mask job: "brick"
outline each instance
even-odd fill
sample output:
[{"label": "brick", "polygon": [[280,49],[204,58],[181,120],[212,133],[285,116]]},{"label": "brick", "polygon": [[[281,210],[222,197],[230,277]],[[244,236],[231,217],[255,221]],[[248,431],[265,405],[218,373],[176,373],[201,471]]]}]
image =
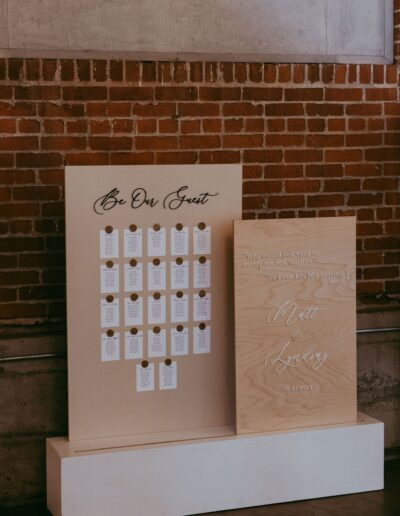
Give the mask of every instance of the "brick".
[{"label": "brick", "polygon": [[87,120],[79,119],[77,120],[68,120],[66,121],[66,125],[67,133],[82,133],[86,134],[88,129],[88,125]]},{"label": "brick", "polygon": [[309,64],[308,67],[308,72],[307,77],[308,75],[308,80],[313,83],[313,82],[317,82],[320,81],[320,65],[318,64]]},{"label": "brick", "polygon": [[8,78],[13,81],[17,81],[22,80],[23,76],[23,59],[15,58],[10,58],[8,61]]},{"label": "brick", "polygon": [[80,59],[81,60],[77,60],[77,75],[79,80],[82,81],[90,81],[91,77],[91,64],[90,60],[86,60]]},{"label": "brick", "polygon": [[293,77],[293,81],[295,84],[298,83],[303,83],[305,79],[305,65],[303,64],[294,64]]},{"label": "brick", "polygon": [[323,98],[323,88],[292,88],[290,89],[285,89],[285,101],[321,101]]},{"label": "brick", "polygon": [[257,181],[245,181],[243,184],[243,195],[252,194],[275,193],[282,193],[282,181],[259,180]]},{"label": "brick", "polygon": [[60,197],[60,191],[59,187],[55,186],[32,186],[26,187],[20,186],[22,187],[14,187],[14,199],[18,201],[29,201],[34,200],[38,201],[45,200],[45,201],[58,200]]},{"label": "brick", "polygon": [[[384,131],[385,121],[384,119],[368,119],[368,130],[371,131]],[[388,128],[389,129],[390,129],[389,125]],[[397,129],[397,124],[396,127]]]},{"label": "brick", "polygon": [[133,129],[133,120],[125,119],[117,119],[112,121],[112,129],[114,133],[132,133]]},{"label": "brick", "polygon": [[364,118],[350,118],[352,119],[348,119],[348,130],[351,131],[361,131],[365,130],[366,124],[366,119]]},{"label": "brick", "polygon": [[350,104],[346,106],[346,114],[350,116],[378,116],[382,114],[382,104],[373,104],[361,103],[359,104]]},{"label": "brick", "polygon": [[326,84],[333,82],[334,78],[334,65],[332,64],[323,64],[321,69],[322,75],[322,81],[325,85]]},{"label": "brick", "polygon": [[[1,255],[0,256],[0,269],[9,269],[16,268],[18,263],[18,260],[17,255],[13,254],[3,254]],[[23,256],[25,255],[20,255]]]},{"label": "brick", "polygon": [[43,117],[55,117],[59,118],[70,117],[79,117],[84,116],[85,112],[84,105],[80,104],[57,104],[47,102],[39,104],[39,115]]},{"label": "brick", "polygon": [[264,177],[269,178],[294,178],[303,176],[303,165],[293,165],[281,164],[279,165],[266,165],[264,173]]},{"label": "brick", "polygon": [[10,201],[11,199],[11,189],[0,186],[0,202]]},{"label": "brick", "polygon": [[198,160],[198,156],[197,152],[157,152],[155,162],[157,164],[195,164]]},{"label": "brick", "polygon": [[400,221],[395,221],[397,222],[389,222],[385,223],[385,234],[388,235],[394,235],[394,236],[399,234],[400,226]]},{"label": "brick", "polygon": [[[313,118],[307,120],[308,130],[311,132],[321,132],[325,131],[326,123],[325,119]],[[289,119],[288,122],[289,124]]]},{"label": "brick", "polygon": [[367,84],[371,82],[371,65],[369,64],[361,64],[360,67],[359,77],[362,84]]},{"label": "brick", "polygon": [[94,59],[92,69],[93,67],[93,77],[96,82],[103,82],[107,80],[107,61],[103,60],[95,60]]},{"label": "brick", "polygon": [[17,293],[16,289],[12,288],[0,288],[0,302],[5,302],[16,301],[17,297]]},{"label": "brick", "polygon": [[291,81],[291,65],[289,64],[279,64],[278,71],[278,81],[282,83],[286,83]]},{"label": "brick", "polygon": [[365,134],[361,133],[359,134],[350,134],[346,135],[346,146],[351,147],[359,147],[376,146],[380,146],[382,143],[382,134]]},{"label": "brick", "polygon": [[[39,120],[27,119],[23,119],[18,121],[18,129],[20,133],[39,133],[40,131],[40,122]],[[1,126],[1,119],[0,121],[0,128]]]},{"label": "brick", "polygon": [[15,133],[16,131],[16,120],[14,119],[0,119],[0,133]]},{"label": "brick", "polygon": [[200,124],[200,120],[182,120],[180,124],[180,126],[182,134],[189,134],[200,133],[201,126]]},{"label": "brick", "polygon": [[304,135],[282,134],[267,134],[265,142],[267,146],[275,147],[273,146],[292,147],[298,147],[304,145]]},{"label": "brick", "polygon": [[272,88],[250,87],[243,87],[243,100],[245,101],[249,100],[260,101],[281,101],[283,92],[282,88]]},{"label": "brick", "polygon": [[385,207],[383,208],[378,208],[374,211],[376,211],[376,216],[377,220],[383,220],[392,219],[393,217],[393,211],[391,207]]},{"label": "brick", "polygon": [[49,234],[56,233],[57,231],[57,225],[55,220],[49,219],[45,219],[41,218],[43,219],[36,220],[34,226],[35,231],[38,233],[45,234]]},{"label": "brick", "polygon": [[123,86],[119,87],[109,87],[110,101],[125,101],[129,100],[136,101],[140,101],[153,100],[154,92],[153,88],[149,87],[127,87]]},{"label": "brick", "polygon": [[360,191],[360,180],[356,179],[326,179],[323,184],[323,188],[324,192],[343,192]]},{"label": "brick", "polygon": [[27,253],[21,254],[19,258],[21,267],[28,267],[37,268],[50,267],[65,266],[65,254],[61,253],[51,252],[48,251],[43,253]]},{"label": "brick", "polygon": [[8,100],[12,99],[13,95],[13,90],[11,86],[1,86],[0,84],[0,99]]},{"label": "brick", "polygon": [[42,275],[42,282],[45,284],[64,284],[66,280],[66,273],[65,269],[54,269],[52,270],[44,271]]},{"label": "brick", "polygon": [[225,62],[220,64],[220,69],[222,73],[223,79],[225,83],[229,83],[233,82],[234,78],[234,63],[230,63]]},{"label": "brick", "polygon": [[46,314],[46,304],[19,303],[10,303],[2,307],[0,311],[0,318],[3,319],[31,318],[44,317]]},{"label": "brick", "polygon": [[62,158],[60,154],[56,153],[19,153],[16,157],[16,163],[17,167],[26,168],[42,168],[59,167],[62,163]]},{"label": "brick", "polygon": [[15,87],[14,94],[16,100],[57,100],[60,98],[61,90],[60,86],[38,86],[19,86]]},{"label": "brick", "polygon": [[86,147],[86,137],[60,136],[48,136],[41,138],[41,148],[44,150],[84,150]]},{"label": "brick", "polygon": [[321,116],[325,117],[330,116],[342,116],[344,112],[344,108],[343,104],[327,103],[320,104],[308,103],[306,106],[306,111],[307,115],[312,116]]},{"label": "brick", "polygon": [[131,111],[132,105],[130,102],[110,102],[106,104],[106,110],[107,116],[112,117],[128,117],[131,115]]},{"label": "brick", "polygon": [[285,191],[288,193],[299,193],[318,192],[320,189],[320,181],[316,180],[285,180]]},{"label": "brick", "polygon": [[385,67],[386,73],[386,83],[390,84],[391,83],[397,83],[398,81],[398,68],[397,64],[393,65],[389,65]]},{"label": "brick", "polygon": [[400,291],[400,281],[385,281],[385,291],[391,293],[399,293]]},{"label": "brick", "polygon": [[312,208],[323,207],[344,206],[344,196],[340,194],[320,194],[322,195],[310,196],[307,197],[307,206]]},{"label": "brick", "polygon": [[289,163],[304,162],[317,162],[322,161],[322,151],[316,150],[306,149],[302,150],[301,148],[296,150],[285,150],[285,161]]},{"label": "brick", "polygon": [[[299,103],[288,103],[282,102],[284,103],[273,104],[269,104],[265,106],[265,116],[277,116],[279,117],[284,116],[286,117],[291,116],[304,116],[304,108],[303,104]],[[254,113],[257,115],[262,113]]]},{"label": "brick", "polygon": [[141,77],[143,82],[155,82],[156,80],[156,63],[152,62],[148,62],[144,61],[146,62],[142,62]]},{"label": "brick", "polygon": [[348,206],[369,206],[373,205],[382,204],[383,198],[383,193],[373,193],[375,194],[367,193],[350,193],[349,197],[347,202]]},{"label": "brick", "polygon": [[26,59],[25,61],[26,73],[26,79],[29,81],[36,81],[40,79],[40,60],[38,59]]},{"label": "brick", "polygon": [[204,132],[209,133],[217,133],[221,132],[221,129],[222,125],[221,120],[217,119],[203,119],[202,122],[202,127]]},{"label": "brick", "polygon": [[35,182],[35,176],[34,171],[30,170],[5,170],[0,172],[0,181],[4,184],[30,184]]},{"label": "brick", "polygon": [[40,170],[39,172],[39,176],[40,182],[47,185],[52,184],[63,185],[64,183],[64,171],[62,168],[61,170],[57,169],[53,169],[51,170]]},{"label": "brick", "polygon": [[268,83],[272,83],[276,82],[277,78],[277,72],[278,66],[274,64],[264,64],[264,82]]},{"label": "brick", "polygon": [[267,119],[267,124],[268,132],[283,132],[285,129],[285,120],[283,119],[279,119],[269,118],[271,119]]},{"label": "brick", "polygon": [[156,132],[157,128],[157,120],[155,119],[146,119],[142,120],[138,120],[137,123],[137,129],[139,133],[151,133]]},{"label": "brick", "polygon": [[6,168],[13,167],[14,165],[14,155],[12,154],[8,154],[0,153],[0,168]]},{"label": "brick", "polygon": [[[205,82],[216,82],[218,78],[218,63],[212,62],[205,62],[204,65],[204,76]],[[247,67],[246,65],[246,69],[247,71]]]},{"label": "brick", "polygon": [[154,154],[151,152],[131,152],[129,153],[112,153],[110,157],[110,163],[113,164],[125,165],[140,164],[154,164]]},{"label": "brick", "polygon": [[325,162],[337,162],[341,163],[346,162],[352,162],[361,161],[362,157],[362,150],[358,149],[337,149],[333,150],[327,150],[325,154]]},{"label": "brick", "polygon": [[305,131],[306,127],[306,121],[302,118],[289,118],[287,122],[287,125],[288,131],[293,132],[301,132]]},{"label": "brick", "polygon": [[139,82],[140,76],[140,63],[136,61],[126,61],[125,66],[125,71],[126,81],[129,82]]},{"label": "brick", "polygon": [[399,145],[400,141],[400,133],[386,133],[384,136],[384,144],[388,146],[392,146]]},{"label": "brick", "polygon": [[222,145],[226,148],[245,148],[258,147],[262,147],[264,138],[262,134],[241,135],[235,134],[236,135],[224,135]]},{"label": "brick", "polygon": [[357,253],[356,262],[357,260],[357,266],[374,265],[380,265],[382,262],[382,253],[367,253],[363,252],[365,253]]},{"label": "brick", "polygon": [[332,119],[328,119],[328,131],[335,132],[341,132],[345,131],[346,126],[346,122],[345,119],[337,118],[330,118]]},{"label": "brick", "polygon": [[135,143],[136,149],[141,150],[171,150],[177,148],[177,138],[174,136],[137,136],[135,139]]},{"label": "brick", "polygon": [[395,266],[384,266],[382,267],[371,267],[365,268],[363,272],[363,276],[365,280],[382,279],[396,278],[399,273],[399,267]]},{"label": "brick", "polygon": [[187,79],[187,73],[188,71],[186,67],[187,63],[174,62],[174,81],[178,83],[179,82],[185,82]]},{"label": "brick", "polygon": [[200,151],[199,156],[199,162],[202,163],[222,164],[227,163],[240,163],[240,151],[229,151],[223,150],[225,151]]},{"label": "brick", "polygon": [[12,103],[0,102],[0,117],[9,117],[32,116],[36,116],[36,108],[35,104],[26,102],[18,102]]},{"label": "brick", "polygon": [[277,163],[282,161],[283,154],[281,150],[274,150],[264,149],[260,150],[256,149],[249,150],[243,150],[243,163]]},{"label": "brick", "polygon": [[383,285],[382,282],[365,282],[357,281],[357,293],[358,295],[365,294],[374,294],[381,293],[383,289]]},{"label": "brick", "polygon": [[366,149],[365,153],[365,157],[367,161],[400,161],[400,147],[394,147],[392,148],[388,147],[386,148],[382,148]]},{"label": "brick", "polygon": [[339,147],[343,146],[344,142],[344,135],[330,135],[322,134],[318,135],[308,135],[306,138],[306,146],[315,148],[318,147]]},{"label": "brick", "polygon": [[22,251],[26,252],[30,251],[41,250],[44,248],[44,242],[43,238],[33,237],[0,237],[0,251],[5,253],[10,252],[17,252]]},{"label": "brick", "polygon": [[26,285],[38,283],[39,279],[39,274],[35,271],[8,271],[6,272],[0,272],[0,285],[5,286],[9,286],[16,285],[14,286],[22,285]]},{"label": "brick", "polygon": [[374,191],[379,190],[398,190],[398,178],[371,178],[363,180],[363,190],[370,190]]},{"label": "brick", "polygon": [[[215,103],[188,103],[186,104],[178,104],[178,111],[180,116],[184,117],[188,116],[192,117],[205,117],[220,116],[220,106]],[[173,108],[171,115],[175,114],[175,110],[173,105],[168,104],[168,106]]]},{"label": "brick", "polygon": [[[398,192],[386,192],[385,195],[385,204],[388,205],[393,205],[397,207],[400,206],[400,193]],[[397,218],[400,218],[400,217],[397,216]]]},{"label": "brick", "polygon": [[[226,101],[241,100],[241,89],[238,87],[199,87],[199,99],[206,101]],[[196,98],[194,92],[187,100],[192,100]],[[179,98],[179,100],[185,100],[180,98]]]},{"label": "brick", "polygon": [[325,101],[344,101],[346,102],[351,101],[362,101],[362,94],[363,90],[360,88],[327,88],[325,91]]},{"label": "brick", "polygon": [[277,196],[271,196],[268,200],[268,209],[280,209],[297,208],[301,208],[305,206],[305,199],[303,195],[281,195]]},{"label": "brick", "polygon": [[383,65],[373,65],[373,82],[382,84],[384,81],[384,69]]},{"label": "brick", "polygon": [[27,150],[34,150],[38,148],[38,138],[33,136],[3,136],[0,140],[0,150],[14,150],[18,151]]},{"label": "brick", "polygon": [[[398,265],[400,262],[400,252],[398,251],[396,252],[386,252],[384,255],[384,263],[387,264],[393,264]],[[380,256],[381,256],[381,254],[377,255]]]},{"label": "brick", "polygon": [[248,179],[252,179],[261,178],[263,174],[263,170],[262,166],[258,165],[245,165],[247,166],[243,166],[243,178]]},{"label": "brick", "polygon": [[54,81],[57,69],[57,60],[55,59],[44,59],[42,62],[42,76],[44,81]]},{"label": "brick", "polygon": [[65,297],[65,286],[46,286],[23,287],[19,289],[19,299],[25,301],[40,300],[44,300],[61,299]]},{"label": "brick", "polygon": [[70,153],[66,154],[65,159],[65,164],[68,165],[105,165],[109,164],[109,159],[108,154],[104,152],[94,153],[84,153],[78,152],[76,153]]},{"label": "brick", "polygon": [[191,62],[190,65],[190,81],[193,82],[202,82],[203,80],[203,63],[201,62]]},{"label": "brick", "polygon": [[364,163],[357,164],[345,165],[345,174],[348,176],[364,177],[367,176],[376,176],[381,174],[379,165]]},{"label": "brick", "polygon": [[387,101],[396,100],[398,96],[397,88],[376,88],[372,89],[366,89],[366,101]]},{"label": "brick", "polygon": [[155,87],[155,99],[162,101],[186,101],[197,100],[198,96],[197,88],[193,87]]},{"label": "brick", "polygon": [[250,63],[249,66],[249,81],[258,83],[262,81],[263,79],[263,64],[261,63]]},{"label": "brick", "polygon": [[61,80],[64,81],[73,81],[75,77],[74,68],[74,60],[70,59],[61,59],[60,63],[61,65]]},{"label": "brick", "polygon": [[224,103],[222,110],[224,116],[234,116],[232,117],[241,116],[261,116],[263,113],[263,106],[260,104],[256,104],[249,102],[237,102],[235,103]]},{"label": "brick", "polygon": [[102,86],[66,86],[68,87],[63,87],[62,91],[64,100],[71,101],[106,100],[107,98],[107,88]]},{"label": "brick", "polygon": [[245,210],[253,210],[262,209],[264,206],[264,197],[262,196],[246,196],[248,197],[243,197],[242,202],[242,209]]},{"label": "brick", "polygon": [[[94,136],[90,136],[89,139],[89,147],[94,150],[104,151],[107,150],[111,151],[116,150],[130,150],[132,147],[132,138],[128,137],[120,137]],[[79,150],[78,148],[75,150]]]},{"label": "brick", "polygon": [[112,60],[111,59],[109,67],[110,65],[109,73],[111,81],[122,81],[123,79],[123,62],[119,60]]},{"label": "brick", "polygon": [[0,80],[5,80],[6,78],[6,59],[2,58],[0,58]]},{"label": "brick", "polygon": [[184,135],[179,137],[179,144],[180,148],[185,149],[202,149],[217,148],[221,146],[221,140],[219,135],[208,135],[202,136],[192,135],[188,136]]},{"label": "brick", "polygon": [[346,81],[347,66],[344,64],[337,64],[335,65],[334,76],[334,82],[337,84],[344,84]]},{"label": "brick", "polygon": [[162,133],[176,133],[178,130],[178,120],[177,120],[173,118],[171,118],[164,120],[160,120],[158,123],[158,130]]}]

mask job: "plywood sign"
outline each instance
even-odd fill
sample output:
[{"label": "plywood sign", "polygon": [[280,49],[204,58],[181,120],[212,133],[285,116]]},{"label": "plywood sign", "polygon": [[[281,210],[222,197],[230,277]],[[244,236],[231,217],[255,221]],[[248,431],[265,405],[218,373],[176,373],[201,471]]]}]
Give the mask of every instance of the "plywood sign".
[{"label": "plywood sign", "polygon": [[342,423],[356,420],[356,312],[355,289],[355,217],[242,221],[235,222],[235,292],[237,425],[238,433],[269,431],[309,426]]},{"label": "plywood sign", "polygon": [[69,409],[69,436],[76,449],[160,441],[230,433],[234,421],[233,306],[232,261],[233,233],[232,219],[241,218],[241,166],[204,166],[68,167],[66,173],[67,275],[68,313]]}]

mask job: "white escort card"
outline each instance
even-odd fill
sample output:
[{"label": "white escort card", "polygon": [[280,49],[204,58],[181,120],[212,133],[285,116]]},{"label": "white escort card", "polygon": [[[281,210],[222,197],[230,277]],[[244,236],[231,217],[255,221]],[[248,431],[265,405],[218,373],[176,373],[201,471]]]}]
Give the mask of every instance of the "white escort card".
[{"label": "white escort card", "polygon": [[171,295],[170,299],[171,307],[171,322],[175,323],[180,322],[187,322],[189,317],[189,296],[181,291],[178,291],[175,295]]},{"label": "white escort card", "polygon": [[193,254],[211,254],[211,227],[207,226],[203,223],[199,223],[198,226],[193,228]]},{"label": "white escort card", "polygon": [[125,332],[125,359],[129,360],[130,359],[139,359],[143,358],[143,331],[136,328],[131,328],[131,330]]},{"label": "white escort card", "polygon": [[154,391],[155,385],[154,363],[150,363],[145,360],[141,363],[136,365],[136,391],[141,392],[150,391]]},{"label": "white escort card", "polygon": [[175,227],[171,228],[170,232],[171,244],[171,256],[184,256],[188,255],[189,251],[189,231],[188,227],[184,227],[180,222]]},{"label": "white escort card", "polygon": [[125,292],[139,292],[143,290],[143,263],[139,262],[135,259],[131,259],[130,262],[124,265],[124,284]]},{"label": "white escort card", "polygon": [[105,328],[106,327],[115,327],[119,326],[119,299],[114,297],[110,293],[105,299],[101,299],[100,303],[101,313],[101,327]]},{"label": "white escort card", "polygon": [[143,238],[143,232],[142,228],[138,228],[134,223],[128,227],[130,228],[124,230],[124,257],[142,257],[143,253],[143,246],[142,242]]},{"label": "white escort card", "polygon": [[193,328],[193,353],[195,354],[210,353],[211,345],[211,330],[210,326],[203,324],[205,323],[200,323],[200,325]]},{"label": "white escort card", "polygon": [[101,293],[114,293],[119,292],[119,265],[114,263],[110,260],[100,266],[100,274],[101,282],[100,280],[101,288]]},{"label": "white escort card", "polygon": [[129,298],[125,298],[125,326],[134,326],[143,324],[143,298],[134,292]]},{"label": "white escort card", "polygon": [[148,296],[148,324],[162,324],[166,322],[166,299],[164,295],[159,295],[161,294],[157,292],[151,296]]},{"label": "white escort card", "polygon": [[164,357],[166,354],[166,330],[157,326],[152,329],[148,331],[148,357]]},{"label": "white escort card", "polygon": [[205,256],[201,256],[198,260],[193,260],[193,288],[209,288],[211,285],[211,260],[206,258]]},{"label": "white escort card", "polygon": [[152,257],[155,256],[165,256],[166,252],[166,229],[159,226],[159,224],[154,224],[153,228],[148,228],[147,234],[148,244],[148,256]]},{"label": "white escort card", "polygon": [[118,258],[119,254],[119,231],[111,226],[106,226],[106,228],[100,231],[100,258],[106,259],[111,258]]},{"label": "white escort card", "polygon": [[181,325],[177,325],[177,327],[171,329],[171,355],[174,356],[183,355],[187,355],[189,351],[189,333],[188,328]]},{"label": "white escort card", "polygon": [[153,261],[148,263],[148,290],[165,290],[166,286],[166,261],[161,261],[156,257]]},{"label": "white escort card", "polygon": [[203,290],[193,295],[193,321],[209,321],[211,318],[211,293],[207,293]]},{"label": "white escort card", "polygon": [[109,330],[101,335],[101,361],[115,361],[120,359],[120,352],[119,333],[112,330]]},{"label": "white escort card", "polygon": [[159,363],[159,386],[160,390],[168,390],[177,388],[177,362],[168,359],[163,363]]},{"label": "white escort card", "polygon": [[171,289],[185,289],[189,288],[189,262],[186,260],[184,260],[180,257],[176,258],[177,259],[171,262],[171,270],[170,274],[171,280]]}]

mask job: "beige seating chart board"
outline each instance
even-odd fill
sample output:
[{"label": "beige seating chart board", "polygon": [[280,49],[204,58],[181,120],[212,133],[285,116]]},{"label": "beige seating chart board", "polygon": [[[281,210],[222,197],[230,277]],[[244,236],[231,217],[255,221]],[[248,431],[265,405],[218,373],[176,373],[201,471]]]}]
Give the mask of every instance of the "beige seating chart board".
[{"label": "beige seating chart board", "polygon": [[66,167],[67,288],[68,308],[69,432],[70,444],[77,450],[229,434],[234,431],[235,417],[234,408],[233,265],[233,219],[241,219],[242,178],[240,166],[220,165],[132,166]]},{"label": "beige seating chart board", "polygon": [[243,221],[235,222],[234,238],[235,256],[236,387],[237,431],[241,434],[356,421],[356,374],[355,221],[354,217]]}]

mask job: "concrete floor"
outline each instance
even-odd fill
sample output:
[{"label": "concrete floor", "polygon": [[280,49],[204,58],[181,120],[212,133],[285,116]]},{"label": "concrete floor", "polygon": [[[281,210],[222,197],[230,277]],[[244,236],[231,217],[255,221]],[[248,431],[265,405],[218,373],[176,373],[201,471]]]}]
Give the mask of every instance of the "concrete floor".
[{"label": "concrete floor", "polygon": [[[385,489],[380,491],[328,498],[283,504],[214,513],[208,513],[208,516],[217,515],[226,516],[230,515],[235,516],[352,516],[398,516],[400,512],[400,460],[385,462]],[[35,504],[16,507],[0,508],[0,516],[49,516],[50,514],[43,504]],[[77,514],[76,516],[86,516]]]}]

